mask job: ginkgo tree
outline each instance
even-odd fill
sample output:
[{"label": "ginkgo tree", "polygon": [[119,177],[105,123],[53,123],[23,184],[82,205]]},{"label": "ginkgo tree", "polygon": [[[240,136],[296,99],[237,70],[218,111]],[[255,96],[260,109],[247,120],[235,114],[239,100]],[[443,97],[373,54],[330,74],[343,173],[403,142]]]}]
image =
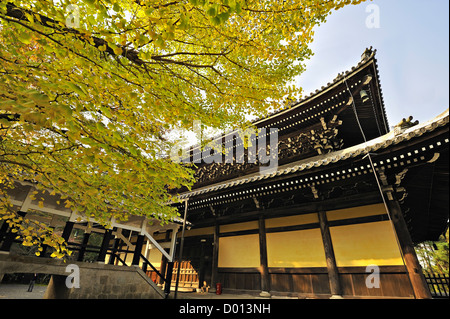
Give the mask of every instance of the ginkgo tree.
[{"label": "ginkgo tree", "polygon": [[261,115],[284,106],[287,100],[301,96],[301,89],[287,84],[305,70],[303,61],[313,54],[309,48],[316,27],[333,11],[364,0],[270,0],[168,0],[0,0],[0,217],[23,238],[26,245],[49,245],[55,247],[58,257],[64,253],[64,243],[46,226],[19,216],[8,199],[7,190],[18,181],[31,181],[42,191],[48,190],[63,195],[65,205],[88,217],[105,222],[112,217],[123,221],[130,215],[140,215],[167,221],[177,214],[173,207],[164,204],[174,200],[173,190],[191,186],[194,182],[190,168],[171,161],[168,155],[174,142],[166,137],[171,131],[189,129],[195,120],[209,127],[225,129],[243,124],[248,114]]}]

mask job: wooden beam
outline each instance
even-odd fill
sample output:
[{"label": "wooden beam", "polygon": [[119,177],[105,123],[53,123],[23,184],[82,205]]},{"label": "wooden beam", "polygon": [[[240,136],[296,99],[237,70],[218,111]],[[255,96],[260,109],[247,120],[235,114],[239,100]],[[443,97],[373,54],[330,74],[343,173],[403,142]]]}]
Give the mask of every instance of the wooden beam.
[{"label": "wooden beam", "polygon": [[174,263],[175,262],[171,261],[167,263],[167,268],[165,280],[165,284],[164,289],[165,299],[167,299],[170,293],[171,284],[173,272]]},{"label": "wooden beam", "polygon": [[134,250],[135,246],[135,245],[132,244],[122,233],[122,229],[120,229],[116,232],[115,236],[119,238],[126,244],[128,248]]},{"label": "wooden beam", "polygon": [[108,264],[114,265],[116,259],[116,255],[117,251],[119,248],[120,243],[120,239],[119,238],[115,238],[113,244],[112,252],[109,259]]},{"label": "wooden beam", "polygon": [[77,261],[82,261],[84,260],[84,256],[88,243],[90,235],[90,232],[85,232],[83,236],[83,239],[78,256]]},{"label": "wooden beam", "polygon": [[32,197],[31,196],[34,189],[33,187],[30,187],[27,194],[25,199],[22,204],[19,210],[26,213],[29,209],[32,201]]},{"label": "wooden beam", "polygon": [[319,217],[319,221],[322,237],[325,254],[327,266],[330,288],[331,294],[334,296],[342,296],[342,290],[339,278],[338,270],[333,249],[329,228],[327,216],[325,211],[319,211],[318,215]]},{"label": "wooden beam", "polygon": [[142,250],[145,237],[144,235],[138,235],[137,237],[137,241],[136,243],[132,261],[132,265],[139,266],[140,258]]},{"label": "wooden beam", "polygon": [[170,261],[173,261],[173,256],[170,256],[164,249],[149,233],[145,231],[141,231],[141,234],[147,237],[154,246]]},{"label": "wooden beam", "polygon": [[[351,195],[338,198],[339,199],[327,199],[319,201],[309,202],[281,207],[271,208],[266,211],[270,211],[271,216],[281,217],[300,214],[297,212],[303,212],[301,214],[314,213],[320,210],[320,206],[324,210],[332,210],[341,209],[349,207],[361,206],[369,204],[379,203],[380,199],[380,194],[378,190],[377,191],[369,192],[362,194]],[[196,228],[208,227],[213,225],[217,222],[224,224],[249,221],[250,220],[256,220],[261,213],[261,209],[248,212],[243,212],[238,215],[227,215],[213,218],[203,219],[193,222]]]},{"label": "wooden beam", "polygon": [[[29,211],[30,209],[34,210],[49,213],[55,215],[63,216],[66,217],[70,217],[71,213],[72,212],[67,211],[63,211],[51,208],[45,206],[41,207],[35,204],[30,204],[26,206]],[[23,204],[24,206],[24,201],[20,201],[15,199],[10,199],[11,204],[21,207]]]},{"label": "wooden beam", "polygon": [[431,299],[432,297],[425,278],[423,274],[422,269],[415,252],[413,243],[399,203],[395,196],[394,192],[389,190],[390,185],[388,181],[388,177],[382,168],[378,171],[382,185],[380,188],[384,191],[380,190],[383,197],[394,228],[399,247],[401,251],[405,265],[407,269],[409,278],[414,291],[415,297],[418,299]]},{"label": "wooden beam", "polygon": [[264,297],[269,297],[270,285],[270,279],[268,271],[267,247],[266,240],[265,220],[263,216],[260,216],[258,221],[259,229],[259,235],[260,257],[260,261],[261,289],[262,291],[260,295]]},{"label": "wooden beam", "polygon": [[[172,232],[171,237],[170,246],[169,255],[170,255],[172,260],[173,260],[175,255],[176,245],[177,238],[178,228],[174,228],[170,231]],[[165,234],[167,235],[167,233]],[[167,236],[165,237],[167,238]]]},{"label": "wooden beam", "polygon": [[188,200],[185,200],[184,205],[184,214],[182,230],[180,246],[179,252],[178,265],[176,278],[176,282],[174,295],[174,299],[178,298],[177,297],[179,280],[182,262],[183,260],[183,252],[185,235],[185,231],[187,218],[188,210]]},{"label": "wooden beam", "polygon": [[[166,272],[167,263],[168,259],[163,256],[161,257],[160,272],[160,273],[164,275]],[[165,234],[165,240],[170,240],[171,234],[170,235],[171,231],[173,235],[174,232],[177,233],[173,230],[167,230]],[[163,278],[159,277],[158,278],[158,283],[162,285],[164,282]],[[169,252],[169,255],[173,256],[173,252]],[[166,252],[168,251],[166,250],[165,250]]]},{"label": "wooden beam", "polygon": [[218,223],[215,223],[214,232],[213,252],[212,263],[211,289],[210,290],[215,293],[216,285],[218,282],[218,261],[219,245],[220,227]]},{"label": "wooden beam", "polygon": [[423,274],[421,266],[416,255],[412,241],[398,201],[396,199],[392,200],[388,200],[386,204],[387,204],[395,230],[400,247],[411,284],[413,288],[416,299],[431,299],[432,297],[425,278]]},{"label": "wooden beam", "polygon": [[74,226],[74,222],[69,221],[67,222],[66,223],[63,232],[61,236],[66,242],[68,242],[72,231]]},{"label": "wooden beam", "polygon": [[106,256],[108,247],[109,247],[109,243],[111,239],[112,234],[112,230],[110,229],[109,229],[105,231],[100,249],[99,256],[98,254],[97,261],[99,263],[104,263],[105,261]]}]

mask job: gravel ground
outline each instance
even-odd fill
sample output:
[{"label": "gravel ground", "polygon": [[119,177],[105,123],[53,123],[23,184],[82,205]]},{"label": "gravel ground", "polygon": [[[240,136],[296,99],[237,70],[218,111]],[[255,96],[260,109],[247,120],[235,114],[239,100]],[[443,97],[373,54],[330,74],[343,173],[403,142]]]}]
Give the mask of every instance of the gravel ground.
[{"label": "gravel ground", "polygon": [[0,299],[42,299],[47,288],[47,285],[35,285],[31,293],[27,291],[29,286],[24,284],[0,284]]}]

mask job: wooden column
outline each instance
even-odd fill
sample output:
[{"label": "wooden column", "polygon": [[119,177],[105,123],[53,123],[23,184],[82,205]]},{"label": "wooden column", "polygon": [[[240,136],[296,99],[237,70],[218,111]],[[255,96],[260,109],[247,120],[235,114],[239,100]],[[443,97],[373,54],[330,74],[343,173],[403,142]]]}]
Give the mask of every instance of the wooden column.
[{"label": "wooden column", "polygon": [[[166,272],[167,264],[167,258],[163,255],[162,254],[160,268],[160,273],[164,276]],[[167,230],[165,234],[165,240],[167,243],[170,239],[171,232],[173,232],[173,230]],[[162,285],[164,282],[163,278],[158,277],[158,283]],[[170,253],[169,249],[165,249],[166,252]]]},{"label": "wooden column", "polygon": [[83,240],[81,246],[78,256],[77,261],[83,261],[84,259],[84,257],[88,243],[90,235],[90,232],[85,232],[83,236]]},{"label": "wooden column", "polygon": [[111,238],[112,230],[106,230],[104,234],[104,235],[100,249],[99,256],[98,254],[97,261],[99,263],[104,263]]},{"label": "wooden column", "polygon": [[116,255],[117,251],[119,248],[120,240],[119,238],[115,238],[114,241],[111,255],[110,256],[108,264],[114,265],[116,259]]},{"label": "wooden column", "polygon": [[167,263],[167,269],[165,281],[164,291],[165,295],[165,299],[167,299],[170,293],[171,284],[172,280],[173,270],[174,266],[174,262],[172,261]]},{"label": "wooden column", "polygon": [[144,235],[138,235],[133,256],[132,265],[134,265],[139,266],[140,258],[142,251],[143,246],[145,237]]},{"label": "wooden column", "polygon": [[4,237],[7,233],[8,228],[9,226],[7,222],[6,224],[6,220],[4,220],[2,226],[0,228],[0,243],[3,239],[3,235]]},{"label": "wooden column", "polygon": [[63,232],[61,236],[66,242],[67,243],[70,237],[72,230],[73,230],[74,222],[69,221],[65,223],[65,226]]},{"label": "wooden column", "polygon": [[180,243],[179,252],[178,265],[176,278],[176,282],[174,295],[174,299],[178,298],[177,297],[179,280],[183,259],[184,240],[185,238],[185,231],[187,219],[188,207],[188,201],[187,199],[184,203],[184,214],[182,230],[181,238]]},{"label": "wooden column", "polygon": [[423,274],[422,269],[415,252],[413,243],[410,236],[407,226],[402,213],[401,208],[397,200],[393,199],[394,200],[387,200],[387,204],[389,211],[397,236],[407,270],[416,298],[421,299],[431,299],[432,297],[425,278]]},{"label": "wooden column", "polygon": [[[1,244],[0,251],[7,253],[6,252],[10,253],[9,252],[11,247],[17,234],[12,232],[8,225],[5,220],[2,226],[2,232],[4,232],[2,246]],[[26,212],[19,211],[17,214],[22,217],[26,216]]]},{"label": "wooden column", "polygon": [[337,267],[334,253],[331,239],[327,217],[325,211],[320,211],[318,214],[319,218],[319,222],[321,231],[324,248],[327,265],[328,274],[331,294],[334,296],[342,296],[342,291]]},{"label": "wooden column", "polygon": [[218,263],[219,243],[219,235],[220,227],[218,223],[216,221],[214,235],[213,249],[212,266],[211,287],[210,291],[214,293],[216,288],[216,284],[218,281]]},{"label": "wooden column", "polygon": [[263,216],[260,216],[258,221],[259,225],[259,237],[260,255],[260,259],[261,289],[262,291],[260,295],[264,297],[269,297],[270,285],[270,280],[268,271],[267,248],[266,241],[266,237],[265,220]]}]

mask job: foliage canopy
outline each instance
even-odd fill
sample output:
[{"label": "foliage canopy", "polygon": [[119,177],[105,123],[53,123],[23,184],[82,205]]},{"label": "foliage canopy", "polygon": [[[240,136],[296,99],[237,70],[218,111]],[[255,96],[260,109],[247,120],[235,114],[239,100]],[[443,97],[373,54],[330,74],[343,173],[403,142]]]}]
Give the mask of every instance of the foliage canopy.
[{"label": "foliage canopy", "polygon": [[178,0],[170,1],[148,0],[0,0],[0,181],[3,193],[0,197],[0,216],[9,222],[25,240],[25,244],[51,244],[62,253],[61,243],[46,227],[17,216],[6,195],[6,189],[16,181],[31,180],[40,189],[65,195],[65,205],[89,217],[105,221],[112,217],[125,220],[129,214],[155,217],[164,221],[171,219],[176,213],[172,208],[163,204],[173,199],[170,190],[193,185],[192,171],[167,159],[172,142],[166,138],[171,129],[189,129],[195,119],[210,127],[224,128],[245,123],[245,114],[261,115],[284,106],[287,100],[300,97],[301,89],[288,85],[289,81],[304,71],[303,61],[313,54],[308,46],[313,41],[314,27],[323,22],[332,11],[364,0],[293,0],[289,1],[241,0]]}]

